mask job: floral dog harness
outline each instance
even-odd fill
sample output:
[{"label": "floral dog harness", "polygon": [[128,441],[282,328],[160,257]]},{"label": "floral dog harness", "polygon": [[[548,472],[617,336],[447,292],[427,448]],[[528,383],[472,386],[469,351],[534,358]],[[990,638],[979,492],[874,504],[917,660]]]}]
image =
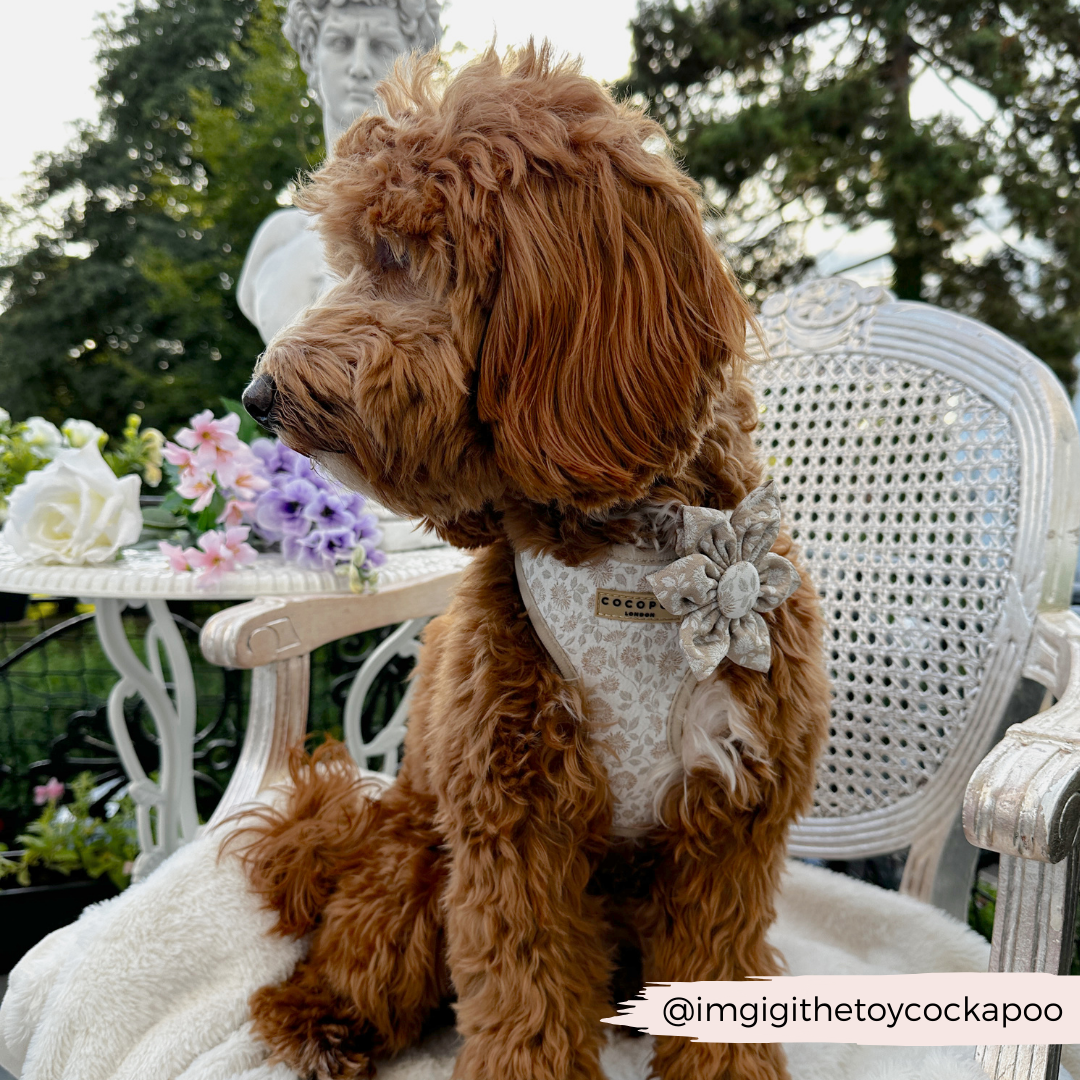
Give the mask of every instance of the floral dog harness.
[{"label": "floral dog harness", "polygon": [[789,561],[770,551],[780,529],[779,499],[771,482],[749,494],[732,512],[690,506],[680,508],[675,551],[651,551],[628,545],[613,545],[602,558],[571,568],[552,556],[519,552],[516,561],[518,585],[535,631],[565,678],[581,686],[599,745],[613,757],[607,769],[615,798],[614,831],[621,835],[638,835],[655,825],[654,797],[660,780],[679,765],[684,724],[695,684],[713,674],[724,657],[754,670],[768,671],[771,653],[768,629],[760,614],[774,609],[798,588],[800,576]]}]

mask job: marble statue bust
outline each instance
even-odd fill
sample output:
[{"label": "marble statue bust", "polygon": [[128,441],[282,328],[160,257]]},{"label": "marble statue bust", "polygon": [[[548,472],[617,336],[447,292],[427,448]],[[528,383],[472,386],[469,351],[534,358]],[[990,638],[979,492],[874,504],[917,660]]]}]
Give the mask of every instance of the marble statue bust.
[{"label": "marble statue bust", "polygon": [[[425,50],[437,45],[440,33],[440,0],[290,0],[282,30],[299,57],[312,96],[323,108],[325,143],[329,154],[338,137],[363,113],[382,108],[374,88],[390,71],[397,56],[412,50]],[[238,305],[266,342],[328,289],[333,282],[324,261],[321,242],[310,226],[310,217],[293,207],[274,212],[256,231],[238,282]]]}]

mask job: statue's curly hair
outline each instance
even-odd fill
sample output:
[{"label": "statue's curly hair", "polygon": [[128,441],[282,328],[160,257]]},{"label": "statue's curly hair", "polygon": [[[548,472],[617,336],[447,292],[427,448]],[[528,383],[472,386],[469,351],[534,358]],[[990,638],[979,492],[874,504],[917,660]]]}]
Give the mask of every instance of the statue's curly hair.
[{"label": "statue's curly hair", "polygon": [[319,90],[314,60],[314,55],[321,24],[331,7],[341,7],[351,3],[358,3],[373,7],[389,7],[396,8],[402,31],[408,43],[409,50],[427,50],[437,45],[441,37],[440,0],[289,0],[283,26],[283,34],[299,55],[301,66],[308,78],[309,91],[319,101]]}]

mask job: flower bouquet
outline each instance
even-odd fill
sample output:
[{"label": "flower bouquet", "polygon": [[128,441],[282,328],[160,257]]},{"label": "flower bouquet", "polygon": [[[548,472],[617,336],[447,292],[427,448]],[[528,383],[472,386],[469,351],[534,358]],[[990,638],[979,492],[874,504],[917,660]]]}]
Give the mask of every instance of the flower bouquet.
[{"label": "flower bouquet", "polygon": [[[360,592],[374,585],[377,568],[385,562],[378,521],[361,496],[320,475],[309,460],[276,440],[265,438],[239,402],[224,400],[227,414],[217,419],[209,408],[198,414],[168,442],[156,429],[141,429],[140,417],[131,415],[120,440],[111,448],[107,434],[88,421],[69,420],[60,428],[38,416],[16,423],[0,409],[0,521],[5,541],[25,559],[71,565],[100,564],[115,558],[122,547],[158,547],[176,572],[194,572],[199,585],[213,585],[227,572],[252,564],[259,552],[278,548],[285,558],[307,569],[332,571],[348,563],[351,587]],[[170,489],[158,505],[140,507],[140,477],[153,487],[161,483],[164,473]]]},{"label": "flower bouquet", "polygon": [[238,402],[224,402],[231,411],[219,420],[209,409],[198,414],[162,448],[173,490],[155,513],[145,515],[148,524],[185,531],[194,544],[158,542],[175,572],[197,572],[199,584],[213,584],[226,572],[250,564],[257,556],[256,546],[265,551],[276,545],[286,559],[308,569],[331,570],[348,563],[354,589],[370,588],[386,556],[379,548],[381,535],[375,515],[367,509],[363,497],[320,475],[309,460],[278,441],[259,436],[257,427]]}]

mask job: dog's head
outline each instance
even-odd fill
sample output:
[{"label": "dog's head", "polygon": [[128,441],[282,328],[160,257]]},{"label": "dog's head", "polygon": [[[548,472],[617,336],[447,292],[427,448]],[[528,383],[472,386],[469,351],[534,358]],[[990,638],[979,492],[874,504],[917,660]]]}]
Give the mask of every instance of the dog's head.
[{"label": "dog's head", "polygon": [[354,124],[302,194],[302,206],[316,213],[331,267],[343,281],[270,343],[247,394],[285,441],[400,513],[427,517],[456,542],[489,542],[502,508],[523,503],[591,516],[644,499],[660,479],[678,477],[696,453],[728,380],[737,379],[749,309],[703,224],[696,185],[671,162],[660,128],[637,109],[615,102],[601,86],[532,45],[502,61],[491,50],[438,89],[433,57],[399,68],[381,90],[390,116],[365,116]]}]

